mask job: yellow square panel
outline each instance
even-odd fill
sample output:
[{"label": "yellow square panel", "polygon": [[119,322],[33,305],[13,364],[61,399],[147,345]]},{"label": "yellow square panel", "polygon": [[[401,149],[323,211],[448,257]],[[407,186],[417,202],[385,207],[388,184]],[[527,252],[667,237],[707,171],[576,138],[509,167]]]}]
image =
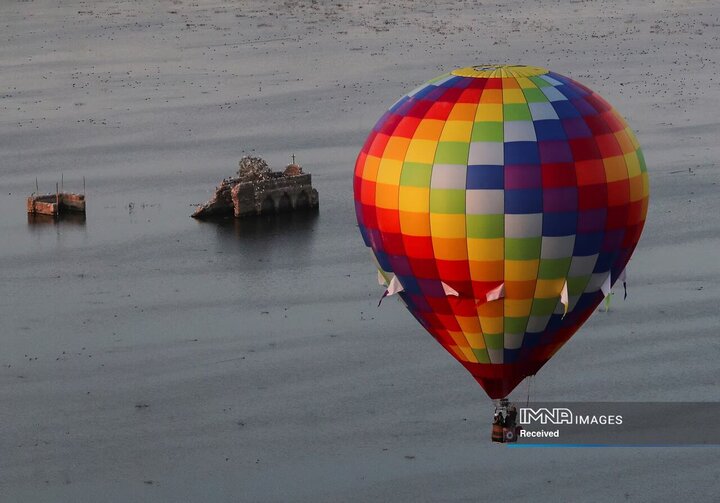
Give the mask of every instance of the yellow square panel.
[{"label": "yellow square panel", "polygon": [[481,314],[480,318],[482,327],[484,333],[490,334],[494,334],[503,333],[504,329],[504,318],[501,316],[496,317],[482,316]]},{"label": "yellow square panel", "polygon": [[450,113],[447,121],[466,121],[473,122],[475,114],[477,105],[473,103],[456,103]]},{"label": "yellow square panel", "polygon": [[516,300],[510,299],[505,299],[504,303],[505,307],[504,314],[508,317],[524,317],[529,316],[531,308],[532,302],[532,297],[527,299]]},{"label": "yellow square panel", "polygon": [[376,181],[378,169],[380,164],[380,158],[378,157],[368,155],[366,158],[364,168],[361,175],[363,180]]},{"label": "yellow square panel", "polygon": [[536,285],[535,298],[544,299],[556,297],[559,297],[563,287],[565,280],[563,277],[558,279],[538,279]]},{"label": "yellow square panel", "polygon": [[525,97],[521,89],[503,89],[503,103],[526,103]]},{"label": "yellow square panel", "polygon": [[466,234],[466,229],[465,214],[430,214],[431,232],[433,237],[448,238],[465,238]]},{"label": "yellow square panel", "polygon": [[413,139],[438,140],[444,127],[445,121],[434,119],[422,119],[414,133]]},{"label": "yellow square panel", "polygon": [[467,260],[467,249],[464,238],[445,238],[433,237],[432,240],[434,254],[437,259],[444,260]]},{"label": "yellow square panel", "polygon": [[475,118],[475,122],[503,122],[503,108],[501,103],[487,103],[481,102],[478,106]]},{"label": "yellow square panel", "polygon": [[539,259],[535,259],[531,260],[505,260],[505,279],[509,281],[527,281],[536,279],[538,273]]},{"label": "yellow square panel", "polygon": [[537,87],[529,78],[525,77],[519,77],[516,79],[521,89],[533,89]]},{"label": "yellow square panel", "polygon": [[483,262],[503,260],[504,258],[504,238],[485,239],[467,238],[467,244],[468,258],[472,261],[478,261]]},{"label": "yellow square panel", "polygon": [[446,124],[441,136],[441,141],[449,141],[466,142],[470,141],[473,124],[472,119],[469,121],[449,120]]},{"label": "yellow square panel", "polygon": [[426,188],[407,186],[401,185],[399,193],[399,208],[401,211],[412,212],[429,212],[430,189]]},{"label": "yellow square panel", "polygon": [[433,164],[438,141],[434,140],[421,139],[413,138],[410,143],[405,158],[405,162],[415,162],[429,164]]},{"label": "yellow square panel", "polygon": [[417,213],[401,210],[399,215],[400,221],[400,227],[403,234],[410,236],[420,236],[425,237],[430,235],[430,222],[427,213]]},{"label": "yellow square panel", "polygon": [[408,146],[410,142],[410,139],[398,136],[394,136],[389,139],[385,149],[383,153],[383,158],[388,158],[401,161],[405,158],[405,154]]},{"label": "yellow square panel", "polygon": [[641,173],[640,165],[639,160],[635,151],[624,155],[625,162],[627,167],[628,177],[631,178]]},{"label": "yellow square panel", "polygon": [[605,168],[606,180],[607,182],[611,182],[626,179],[628,175],[627,168],[623,156],[614,156],[612,157],[604,158],[603,163]]},{"label": "yellow square panel", "polygon": [[[482,332],[479,333],[465,332],[465,336],[471,348],[476,349],[483,349],[486,347],[484,338]],[[479,327],[479,320],[478,325]]]},{"label": "yellow square panel", "polygon": [[402,160],[383,158],[380,163],[377,176],[377,183],[381,183],[393,185],[399,185],[401,172],[403,164]]},{"label": "yellow square panel", "polygon": [[463,355],[464,356],[463,361],[477,363],[477,358],[473,351],[472,352],[472,348],[467,345],[463,345],[465,346],[459,346],[459,348]]}]

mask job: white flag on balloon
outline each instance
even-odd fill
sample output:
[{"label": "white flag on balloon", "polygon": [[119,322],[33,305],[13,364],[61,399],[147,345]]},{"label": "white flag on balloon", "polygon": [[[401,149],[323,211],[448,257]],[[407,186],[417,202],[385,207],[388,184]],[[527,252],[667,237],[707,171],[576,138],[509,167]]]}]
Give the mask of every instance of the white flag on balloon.
[{"label": "white flag on balloon", "polygon": [[565,281],[562,288],[560,296],[560,302],[563,304],[564,308],[563,318],[565,317],[568,311],[569,304],[569,300],[568,289],[567,281]]},{"label": "white flag on balloon", "polygon": [[601,286],[601,290],[605,298],[606,297],[611,294],[611,274],[609,271],[608,274],[603,283]]},{"label": "white flag on balloon", "polygon": [[443,290],[446,296],[454,296],[458,297],[459,296],[459,292],[458,292],[454,289],[445,283],[441,282]]},{"label": "white flag on balloon", "polygon": [[505,294],[505,286],[503,282],[499,286],[491,290],[486,293],[486,301],[488,302],[504,298]]},{"label": "white flag on balloon", "polygon": [[388,285],[386,290],[383,294],[378,303],[378,308],[385,297],[394,295],[395,294],[404,291],[404,288],[400,282],[397,278],[394,274]]}]

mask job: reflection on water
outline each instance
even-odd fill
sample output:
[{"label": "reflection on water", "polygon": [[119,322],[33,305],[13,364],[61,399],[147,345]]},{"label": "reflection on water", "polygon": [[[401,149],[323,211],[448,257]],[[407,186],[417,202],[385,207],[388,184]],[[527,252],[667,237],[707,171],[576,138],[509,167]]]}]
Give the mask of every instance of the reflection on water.
[{"label": "reflection on water", "polygon": [[202,222],[201,225],[215,225],[218,251],[240,258],[242,262],[255,264],[255,268],[260,269],[286,267],[302,269],[312,261],[319,221],[320,221],[318,210],[310,210],[300,212],[284,213],[240,219],[231,218],[209,222]]},{"label": "reflection on water", "polygon": [[42,227],[50,225],[64,225],[82,227],[86,226],[86,217],[85,213],[67,212],[56,216],[33,213],[27,213],[27,221],[31,230],[36,226]]},{"label": "reflection on water", "polygon": [[243,240],[263,239],[274,235],[292,233],[312,232],[318,219],[318,209],[299,212],[281,213],[274,215],[264,215],[252,218],[229,218],[214,222],[218,227],[218,236],[230,234]]}]

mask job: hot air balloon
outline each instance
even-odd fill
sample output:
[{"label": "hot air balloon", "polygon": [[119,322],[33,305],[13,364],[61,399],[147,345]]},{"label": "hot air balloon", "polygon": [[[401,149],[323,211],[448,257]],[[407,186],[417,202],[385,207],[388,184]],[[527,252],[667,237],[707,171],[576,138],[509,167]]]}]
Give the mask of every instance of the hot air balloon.
[{"label": "hot air balloon", "polygon": [[378,120],[357,158],[354,177],[354,195],[357,219],[364,243],[372,249],[386,294],[397,294],[420,324],[472,375],[492,399],[504,399],[524,378],[535,374],[585,322],[623,271],[639,240],[647,212],[649,189],[645,162],[639,144],[624,119],[597,93],[569,78],[540,67],[513,65],[490,65],[461,68],[432,79],[401,98]]}]

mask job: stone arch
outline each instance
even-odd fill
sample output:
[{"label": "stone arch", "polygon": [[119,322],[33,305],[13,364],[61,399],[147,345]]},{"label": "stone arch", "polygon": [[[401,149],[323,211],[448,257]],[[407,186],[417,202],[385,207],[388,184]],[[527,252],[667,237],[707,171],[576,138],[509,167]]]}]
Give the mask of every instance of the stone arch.
[{"label": "stone arch", "polygon": [[310,205],[310,201],[308,193],[303,189],[297,196],[296,203],[295,205],[296,209],[307,209]]},{"label": "stone arch", "polygon": [[278,212],[288,212],[292,210],[292,202],[290,197],[287,192],[283,192],[277,203],[277,208]]},{"label": "stone arch", "polygon": [[271,214],[275,212],[276,205],[272,197],[268,194],[262,202],[261,207],[261,214]]}]

